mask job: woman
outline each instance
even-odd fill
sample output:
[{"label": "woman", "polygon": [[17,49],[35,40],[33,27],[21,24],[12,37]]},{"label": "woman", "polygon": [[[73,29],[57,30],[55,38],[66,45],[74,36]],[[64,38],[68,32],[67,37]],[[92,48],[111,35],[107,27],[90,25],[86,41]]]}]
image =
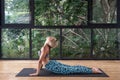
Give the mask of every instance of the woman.
[{"label": "woman", "polygon": [[45,66],[46,69],[55,73],[62,74],[79,73],[101,73],[101,71],[97,68],[91,68],[84,66],[79,65],[77,66],[72,66],[64,64],[61,63],[56,61],[57,60],[49,60],[49,53],[51,48],[55,48],[58,44],[58,43],[55,37],[47,37],[45,42],[43,46],[39,52],[40,56],[39,57],[37,69],[35,73],[30,74],[30,76],[37,76],[39,74],[40,70],[42,67],[43,66]]}]

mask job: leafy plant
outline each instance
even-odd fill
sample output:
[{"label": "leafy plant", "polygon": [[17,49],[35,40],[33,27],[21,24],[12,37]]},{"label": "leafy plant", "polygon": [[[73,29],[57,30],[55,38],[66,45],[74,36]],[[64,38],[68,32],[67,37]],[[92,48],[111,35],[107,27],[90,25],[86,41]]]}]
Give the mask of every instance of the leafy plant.
[{"label": "leafy plant", "polygon": [[91,33],[90,29],[76,29],[72,28],[74,29],[63,29],[63,33],[62,38],[63,36],[62,40],[63,38],[62,46],[63,44],[62,48],[63,54],[62,52],[63,56],[63,57],[78,58],[84,58],[82,57],[86,58],[89,58],[90,56],[90,50],[91,46],[90,43],[91,45],[90,41],[91,43],[90,39],[91,41],[90,33]]},{"label": "leafy plant", "polygon": [[116,35],[116,29],[95,29],[94,32],[95,32],[94,39],[94,46],[93,55],[98,58],[116,58],[118,54],[117,53],[118,49],[117,51],[117,45],[115,41],[117,40]]},{"label": "leafy plant", "polygon": [[93,18],[92,22],[95,23],[116,23],[117,21],[117,6],[116,8],[117,2],[116,1],[118,0],[93,0]]},{"label": "leafy plant", "polygon": [[55,26],[59,25],[57,26],[62,25],[77,25],[86,24],[87,22],[87,1],[83,0],[35,0],[35,25],[38,25],[49,26],[47,25],[51,26],[49,25],[54,26],[55,24]]},{"label": "leafy plant", "polygon": [[2,29],[2,35],[3,33],[2,38],[2,48],[3,58],[25,58],[29,56],[29,31],[26,29]]},{"label": "leafy plant", "polygon": [[30,21],[30,11],[29,4],[29,0],[5,0],[5,23],[15,23],[20,24],[18,23],[24,24],[22,23],[28,24]]}]

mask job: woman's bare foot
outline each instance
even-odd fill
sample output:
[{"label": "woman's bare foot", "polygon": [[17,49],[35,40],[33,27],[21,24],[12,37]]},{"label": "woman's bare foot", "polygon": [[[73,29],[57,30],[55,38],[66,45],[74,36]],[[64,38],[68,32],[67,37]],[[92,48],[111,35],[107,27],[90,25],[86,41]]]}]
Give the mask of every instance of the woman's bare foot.
[{"label": "woman's bare foot", "polygon": [[103,73],[97,68],[93,67],[92,69],[93,73]]}]

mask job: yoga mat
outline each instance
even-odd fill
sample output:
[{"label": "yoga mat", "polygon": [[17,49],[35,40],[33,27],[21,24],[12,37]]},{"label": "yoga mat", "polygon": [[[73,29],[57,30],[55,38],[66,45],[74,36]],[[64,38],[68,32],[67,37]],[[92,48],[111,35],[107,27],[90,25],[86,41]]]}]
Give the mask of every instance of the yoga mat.
[{"label": "yoga mat", "polygon": [[96,73],[98,74],[92,73],[81,73],[67,74],[63,74],[65,75],[61,74],[57,74],[49,71],[45,69],[41,69],[40,72],[39,76],[29,76],[29,74],[36,72],[36,70],[32,68],[24,68],[15,76],[18,77],[109,77],[107,74],[100,69],[102,72],[103,73]]}]

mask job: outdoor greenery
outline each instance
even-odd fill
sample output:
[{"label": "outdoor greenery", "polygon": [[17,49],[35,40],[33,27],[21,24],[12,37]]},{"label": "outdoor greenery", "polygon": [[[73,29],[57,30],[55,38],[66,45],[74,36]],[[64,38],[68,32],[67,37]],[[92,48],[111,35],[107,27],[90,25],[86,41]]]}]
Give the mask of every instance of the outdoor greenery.
[{"label": "outdoor greenery", "polygon": [[94,39],[94,46],[93,53],[94,57],[101,58],[115,58],[119,56],[117,46],[118,42],[117,37],[118,37],[116,31],[118,29],[94,29],[94,33],[95,33],[94,37],[93,41]]},{"label": "outdoor greenery", "polygon": [[[57,38],[59,42],[60,38],[60,30],[58,29],[32,29],[32,54],[33,58],[38,58],[39,56],[38,57],[38,52],[44,44],[44,43],[46,39],[46,37],[51,36],[53,36]],[[59,56],[60,51],[60,47],[59,46],[61,45],[58,45],[58,47],[51,50],[50,58],[58,58]]]},{"label": "outdoor greenery", "polygon": [[[50,56],[52,58],[59,58],[62,53],[62,55],[63,58],[91,58],[90,54],[91,52],[91,29],[76,29],[74,28],[70,29],[62,29],[62,43],[59,42],[58,48],[52,49]],[[29,56],[29,48],[30,50],[29,43],[29,30],[27,29],[2,29],[2,48],[3,58],[28,58]],[[120,30],[114,29],[94,29],[94,34],[92,39],[93,41],[93,53],[92,53],[95,58],[117,58],[119,55],[117,45],[117,43],[119,48],[119,44],[118,43],[120,42],[119,37]],[[38,52],[44,43],[46,39],[47,36],[52,36],[56,37],[60,42],[60,29],[32,29],[32,54],[33,58],[38,58]],[[62,52],[61,54],[60,51],[60,44],[62,44]]]},{"label": "outdoor greenery", "polygon": [[117,3],[115,2],[118,0],[93,0],[93,18],[92,22],[95,23],[116,23],[117,21],[117,6],[116,8]]},{"label": "outdoor greenery", "polygon": [[8,24],[12,23],[21,24],[28,24],[30,21],[30,15],[29,4],[29,0],[5,0],[5,23]]},{"label": "outdoor greenery", "polygon": [[[91,54],[92,54],[94,58],[106,58],[104,59],[113,58],[117,58],[120,54],[120,29],[113,28],[113,29],[98,28],[94,29],[88,28],[63,28],[66,26],[73,26],[71,27],[82,25],[87,25],[88,19],[87,21],[88,9],[88,1],[86,0],[34,0],[35,5],[34,10],[34,20],[35,24],[29,26],[32,26],[32,29],[28,28],[29,29],[23,28],[25,29],[19,29],[19,27],[15,28],[10,28],[12,27],[6,26],[9,28],[3,28],[5,26],[2,26],[2,34],[1,33],[2,39],[2,47],[1,45],[2,50],[3,58],[29,58],[30,54],[30,44],[32,45],[32,58],[38,58],[38,52],[42,46],[43,46],[47,36],[53,36],[57,38],[59,42],[58,48],[52,49],[50,56],[50,58],[60,58],[60,53],[62,56],[62,58],[79,58],[77,59],[91,58]],[[30,14],[30,3],[29,5],[30,0],[4,0],[5,2],[5,7],[4,5],[5,11],[5,23],[8,24],[29,24],[32,16]],[[117,21],[117,12],[116,1],[118,0],[93,0],[93,6],[91,10],[93,10],[92,19],[91,23],[116,23]],[[62,26],[62,28],[57,28],[57,25],[58,26]],[[40,28],[35,28],[35,26],[40,26]],[[55,26],[56,28],[51,28],[51,26]],[[32,43],[29,42],[32,38]],[[41,26],[43,26],[46,28],[41,28]],[[62,51],[59,50],[62,49]],[[61,29],[61,34],[60,32]],[[61,44],[62,46],[59,45]]]},{"label": "outdoor greenery", "polygon": [[28,58],[29,56],[29,30],[27,29],[2,29],[2,48],[3,58]]},{"label": "outdoor greenery", "polygon": [[87,24],[87,6],[88,4],[86,0],[35,0],[35,25],[50,26],[56,26],[65,25],[63,26],[76,25]]},{"label": "outdoor greenery", "polygon": [[74,29],[63,29],[62,32],[63,32],[62,35],[63,33],[62,38],[63,36],[62,41],[63,41],[62,44],[62,49],[63,53],[62,51],[63,57],[70,58],[90,58],[90,55],[91,51],[90,53],[91,45],[91,30],[89,29],[76,29],[72,28]]}]

